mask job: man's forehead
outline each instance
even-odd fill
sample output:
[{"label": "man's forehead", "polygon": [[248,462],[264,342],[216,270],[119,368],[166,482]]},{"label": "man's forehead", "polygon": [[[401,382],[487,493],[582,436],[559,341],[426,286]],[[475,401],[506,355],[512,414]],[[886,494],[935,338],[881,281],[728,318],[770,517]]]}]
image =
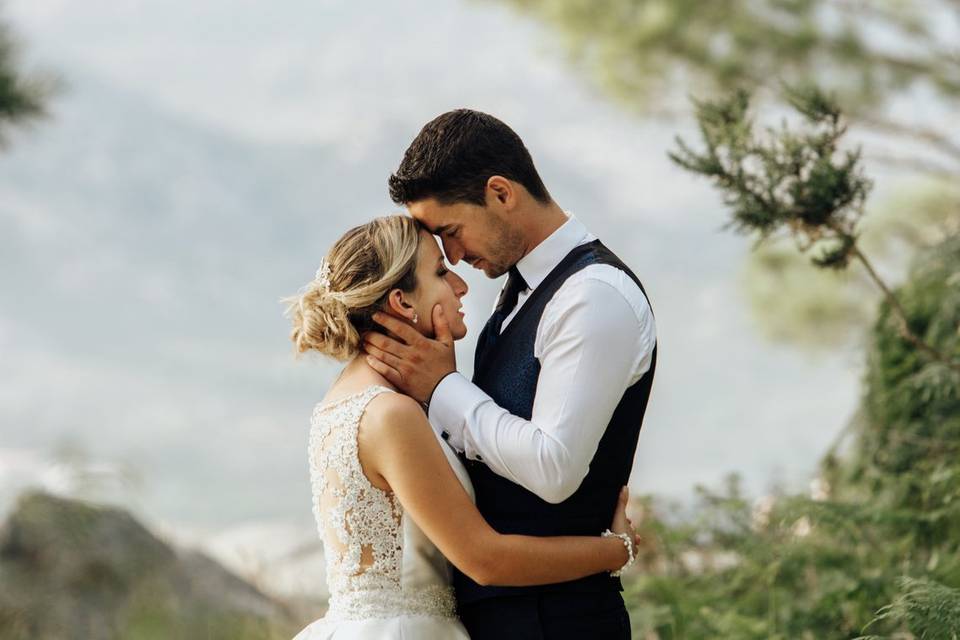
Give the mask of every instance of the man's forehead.
[{"label": "man's forehead", "polygon": [[433,234],[438,235],[444,231],[448,226],[454,222],[457,216],[454,208],[450,206],[443,206],[433,200],[428,200],[412,203],[407,206],[408,212]]}]

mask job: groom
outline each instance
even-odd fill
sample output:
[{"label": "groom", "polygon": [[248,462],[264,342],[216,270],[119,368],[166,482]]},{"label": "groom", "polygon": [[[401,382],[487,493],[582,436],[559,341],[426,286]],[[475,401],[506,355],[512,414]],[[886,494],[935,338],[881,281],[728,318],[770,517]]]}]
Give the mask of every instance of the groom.
[{"label": "groom", "polygon": [[[478,508],[494,529],[502,533],[536,535],[599,535],[610,523],[620,488],[627,484],[656,366],[656,335],[653,315],[641,284],[628,267],[550,197],[521,138],[504,123],[487,114],[463,109],[444,113],[426,125],[411,144],[389,182],[391,197],[439,238],[452,265],[463,259],[492,279],[509,273],[494,311],[478,339],[472,382],[457,372],[453,346],[438,304],[434,312],[437,341],[414,335],[393,319],[379,314],[378,321],[405,343],[374,332],[366,337],[371,364],[401,390],[429,405],[429,419],[464,461],[474,485]],[[618,579],[602,573],[570,582],[536,587],[482,587],[457,571],[454,582],[461,618],[473,640],[521,638],[630,638],[630,626]]]}]

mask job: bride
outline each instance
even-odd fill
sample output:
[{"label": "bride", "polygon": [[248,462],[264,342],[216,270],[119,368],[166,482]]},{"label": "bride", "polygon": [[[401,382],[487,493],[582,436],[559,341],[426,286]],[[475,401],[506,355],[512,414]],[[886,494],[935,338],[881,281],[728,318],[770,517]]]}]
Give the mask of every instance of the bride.
[{"label": "bride", "polygon": [[539,537],[500,534],[489,526],[474,506],[472,485],[457,456],[431,428],[420,403],[398,392],[368,364],[361,350],[361,335],[375,327],[372,317],[378,310],[404,320],[424,335],[448,340],[463,338],[466,332],[460,300],[467,290],[465,282],[446,267],[436,240],[411,217],[397,215],[379,218],[350,230],[334,244],[313,281],[287,303],[293,324],[292,337],[297,353],[316,351],[348,363],[315,410],[311,422],[309,457],[314,513],[325,550],[330,598],[327,615],[307,626],[294,640],[395,638],[464,639],[469,637],[456,616],[449,561],[480,585],[524,586],[566,581],[606,571],[617,572],[633,562],[637,537],[625,514],[627,493],[624,487],[609,530],[595,536]]}]

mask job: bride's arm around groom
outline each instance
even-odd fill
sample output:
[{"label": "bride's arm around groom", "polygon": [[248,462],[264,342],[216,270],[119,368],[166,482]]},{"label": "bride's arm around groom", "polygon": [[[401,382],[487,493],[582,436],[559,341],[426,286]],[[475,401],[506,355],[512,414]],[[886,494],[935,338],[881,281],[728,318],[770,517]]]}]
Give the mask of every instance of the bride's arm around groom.
[{"label": "bride's arm around groom", "polygon": [[[450,562],[479,584],[521,586],[555,583],[621,567],[625,563],[624,548],[620,541],[586,536],[537,537],[518,535],[499,535],[482,517],[453,472],[418,403],[409,397],[399,394],[385,394],[376,400],[380,405],[364,426],[364,438],[377,442],[379,446],[369,447],[370,457],[364,462],[381,474],[411,517]],[[624,508],[627,494],[623,491],[610,528],[618,532],[628,531]]]}]

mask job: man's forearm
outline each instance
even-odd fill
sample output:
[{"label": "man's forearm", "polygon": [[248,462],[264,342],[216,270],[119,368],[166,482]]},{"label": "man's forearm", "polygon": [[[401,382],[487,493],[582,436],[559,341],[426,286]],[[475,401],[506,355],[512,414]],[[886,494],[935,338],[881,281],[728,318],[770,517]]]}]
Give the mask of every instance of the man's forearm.
[{"label": "man's forearm", "polygon": [[549,433],[532,422],[513,415],[499,406],[486,394],[461,375],[452,375],[445,378],[437,388],[430,410],[430,420],[446,434],[445,438],[451,446],[465,453],[468,458],[483,462],[496,473],[516,483],[549,502],[559,502],[570,496],[579,486],[586,474],[594,448],[578,455]]}]

